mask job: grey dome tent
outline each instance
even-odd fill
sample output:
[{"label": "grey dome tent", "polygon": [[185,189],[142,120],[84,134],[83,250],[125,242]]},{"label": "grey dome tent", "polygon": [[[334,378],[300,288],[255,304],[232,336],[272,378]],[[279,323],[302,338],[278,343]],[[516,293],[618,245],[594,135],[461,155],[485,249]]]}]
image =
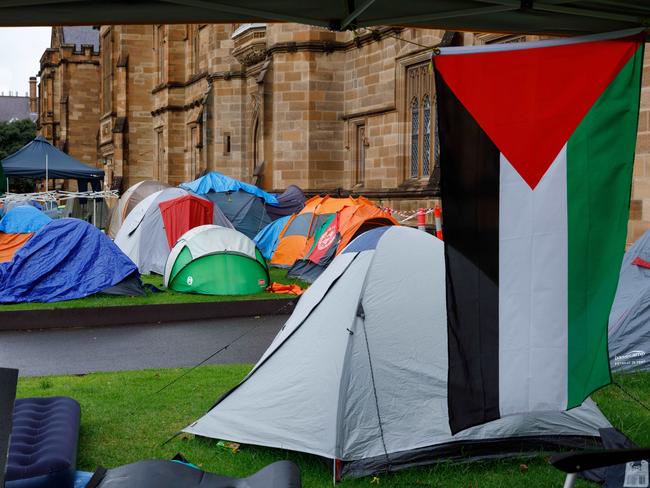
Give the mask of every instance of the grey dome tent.
[{"label": "grey dome tent", "polygon": [[613,371],[650,371],[650,231],[648,231],[626,252],[622,263],[617,290],[610,314],[608,327],[610,364]]},{"label": "grey dome tent", "polygon": [[81,190],[89,181],[95,190],[100,190],[104,175],[104,171],[85,164],[68,155],[54,146],[43,137],[39,135],[33,140],[14,153],[2,160],[1,164],[5,177],[47,178],[66,179],[76,179]]},{"label": "grey dome tent", "polygon": [[358,476],[465,456],[492,458],[521,453],[524,449],[555,449],[560,446],[579,447],[592,446],[600,442],[599,429],[611,426],[591,400],[570,411],[508,416],[451,436],[447,410],[447,339],[444,243],[423,232],[404,227],[387,226],[368,231],[351,242],[301,297],[293,313],[259,361],[241,383],[222,397],[207,414],[183,430],[194,435],[304,452],[333,460],[337,476]]},{"label": "grey dome tent", "polygon": [[[115,243],[138,267],[141,273],[146,274],[152,273],[163,274],[166,262],[173,244],[170,245],[166,232],[164,218],[161,207],[165,203],[183,197],[191,195],[188,191],[180,188],[171,187],[151,194],[138,203],[124,221],[115,238]],[[231,228],[233,226],[216,205],[210,204],[212,208],[212,223],[218,225]],[[193,195],[196,199],[207,200],[203,197]],[[190,224],[190,228],[195,226]]]},{"label": "grey dome tent", "polygon": [[167,184],[153,180],[147,180],[136,183],[125,191],[111,211],[109,219],[109,224],[107,230],[107,234],[114,239],[125,219],[134,208],[145,198],[153,193],[163,190],[171,186]]}]

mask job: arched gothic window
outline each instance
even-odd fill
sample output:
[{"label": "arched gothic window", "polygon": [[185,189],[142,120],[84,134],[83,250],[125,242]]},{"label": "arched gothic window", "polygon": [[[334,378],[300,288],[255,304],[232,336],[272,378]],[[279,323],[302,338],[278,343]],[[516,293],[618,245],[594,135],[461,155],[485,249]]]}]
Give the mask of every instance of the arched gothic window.
[{"label": "arched gothic window", "polygon": [[419,104],[417,98],[413,98],[411,105],[411,146],[410,169],[410,174],[411,178],[417,178],[419,171]]},{"label": "arched gothic window", "polygon": [[413,65],[407,68],[407,76],[408,124],[409,130],[408,139],[409,151],[407,176],[412,179],[418,179],[429,178],[438,159],[438,152],[437,129],[435,107],[433,96],[434,90],[433,74],[428,62]]},{"label": "arched gothic window", "polygon": [[431,159],[431,103],[428,95],[425,95],[423,105],[423,134],[422,167],[421,169],[422,177],[430,177]]}]

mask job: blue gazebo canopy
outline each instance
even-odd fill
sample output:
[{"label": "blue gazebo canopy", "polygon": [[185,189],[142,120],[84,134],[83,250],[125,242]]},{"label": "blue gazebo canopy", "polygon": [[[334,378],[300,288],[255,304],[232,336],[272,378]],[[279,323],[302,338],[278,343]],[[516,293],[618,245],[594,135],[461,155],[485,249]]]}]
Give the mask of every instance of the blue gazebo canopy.
[{"label": "blue gazebo canopy", "polygon": [[85,164],[56,148],[43,137],[39,135],[34,139],[16,152],[1,161],[2,168],[6,177],[46,178],[46,159],[47,161],[47,178],[72,179],[96,181],[103,179],[104,171]]}]

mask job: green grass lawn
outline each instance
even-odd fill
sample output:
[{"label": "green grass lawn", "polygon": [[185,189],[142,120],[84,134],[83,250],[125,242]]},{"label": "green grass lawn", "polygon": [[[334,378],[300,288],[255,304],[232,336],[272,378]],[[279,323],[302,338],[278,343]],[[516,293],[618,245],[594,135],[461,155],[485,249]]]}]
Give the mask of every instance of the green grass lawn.
[{"label": "green grass lawn", "polygon": [[[286,298],[290,295],[275,294],[264,291],[251,295],[221,296],[213,296],[181,293],[166,289],[163,285],[163,277],[158,275],[142,275],[142,281],[153,285],[162,290],[161,294],[148,291],[145,296],[137,297],[112,296],[99,294],[80,299],[49,303],[0,304],[0,311],[25,310],[44,310],[66,308],[83,308],[137,305],[144,305],[178,303],[214,302],[244,300],[269,299]],[[271,282],[278,282],[288,284],[297,284],[304,288],[308,287],[307,283],[287,277],[287,269],[270,268],[270,276]]]},{"label": "green grass lawn", "polygon": [[[332,484],[330,467],[314,456],[273,449],[243,445],[236,454],[218,449],[216,441],[183,435],[163,445],[165,441],[209,409],[218,396],[236,384],[250,370],[250,365],[202,366],[160,393],[155,392],[183,372],[182,369],[149,370],[132,372],[96,373],[83,376],[64,376],[20,379],[18,393],[20,397],[35,396],[68,395],[78,400],[83,408],[78,463],[79,470],[93,470],[98,465],[111,467],[148,458],[169,459],[179,451],[203,469],[231,476],[246,476],[272,462],[283,459],[293,460],[301,466],[304,487],[328,487]],[[462,464],[452,463],[407,470],[396,474],[379,475],[379,486],[444,488],[451,487],[471,488],[524,487],[561,487],[564,476],[548,465],[545,456],[538,455],[532,458]],[[611,385],[595,394],[594,398],[613,424],[642,446],[650,446],[650,414]],[[619,375],[616,379],[627,391],[642,399],[650,398],[650,374]],[[370,477],[341,482],[342,487],[376,486]],[[598,486],[583,481],[578,483],[579,487]]]}]

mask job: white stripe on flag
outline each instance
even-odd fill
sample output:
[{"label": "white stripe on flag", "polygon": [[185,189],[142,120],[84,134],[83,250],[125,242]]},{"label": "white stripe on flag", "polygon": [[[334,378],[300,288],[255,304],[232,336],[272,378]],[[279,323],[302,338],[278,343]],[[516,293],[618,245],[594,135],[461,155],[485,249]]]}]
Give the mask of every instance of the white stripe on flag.
[{"label": "white stripe on flag", "polygon": [[499,247],[499,380],[500,412],[501,416],[530,411],[556,410],[566,405],[567,392],[568,316],[568,257],[566,144],[533,191],[502,154],[500,158]]},{"label": "white stripe on flag", "polygon": [[617,31],[593,34],[582,36],[569,37],[523,42],[480,45],[443,47],[439,49],[439,55],[455,55],[510,51],[529,49],[553,47],[565,45],[602,41],[633,36],[642,32],[645,28],[633,28]]}]

